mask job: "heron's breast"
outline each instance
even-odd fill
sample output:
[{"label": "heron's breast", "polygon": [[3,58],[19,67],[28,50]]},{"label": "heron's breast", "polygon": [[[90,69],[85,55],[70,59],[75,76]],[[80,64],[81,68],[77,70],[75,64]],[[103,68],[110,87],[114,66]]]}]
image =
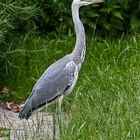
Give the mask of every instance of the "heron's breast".
[{"label": "heron's breast", "polygon": [[66,94],[70,94],[75,86],[78,78],[78,71],[79,73],[78,69],[77,67],[75,71],[72,79],[73,79],[71,82],[71,84],[67,90],[65,92]]}]

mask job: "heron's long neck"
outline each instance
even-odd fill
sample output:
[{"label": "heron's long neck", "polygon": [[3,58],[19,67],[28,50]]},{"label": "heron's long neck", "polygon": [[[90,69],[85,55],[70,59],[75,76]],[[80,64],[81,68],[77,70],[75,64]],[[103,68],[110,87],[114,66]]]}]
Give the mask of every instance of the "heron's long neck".
[{"label": "heron's long neck", "polygon": [[86,43],[85,32],[84,27],[79,17],[79,7],[75,5],[72,4],[72,16],[75,27],[76,35],[76,42],[75,47],[72,53],[74,58],[78,64],[83,62],[84,60],[86,48],[85,41]]}]

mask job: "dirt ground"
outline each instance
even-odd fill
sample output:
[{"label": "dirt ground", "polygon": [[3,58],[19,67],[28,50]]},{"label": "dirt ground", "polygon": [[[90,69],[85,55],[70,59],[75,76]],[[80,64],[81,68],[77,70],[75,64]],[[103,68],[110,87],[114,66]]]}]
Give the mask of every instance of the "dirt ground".
[{"label": "dirt ground", "polygon": [[47,116],[49,115],[44,112],[40,112],[33,115],[32,116],[28,121],[24,120],[20,120],[18,117],[18,113],[15,113],[13,112],[0,107],[0,140],[25,140],[30,139],[37,140],[38,138],[41,140],[45,140],[46,138],[51,139],[52,137],[52,129],[53,125],[52,120],[52,116]]}]

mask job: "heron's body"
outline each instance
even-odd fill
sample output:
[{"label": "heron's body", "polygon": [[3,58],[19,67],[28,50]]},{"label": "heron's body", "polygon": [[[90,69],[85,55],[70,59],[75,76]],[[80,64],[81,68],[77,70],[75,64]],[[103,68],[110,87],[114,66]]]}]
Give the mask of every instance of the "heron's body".
[{"label": "heron's body", "polygon": [[[76,34],[76,44],[74,49],[73,52],[65,56],[54,63],[47,68],[47,69],[39,79],[36,83],[32,90],[31,94],[25,103],[25,104],[22,111],[20,112],[19,117],[19,118],[24,119],[22,118],[28,119],[32,114],[35,110],[58,99],[62,96],[70,93],[74,87],[76,83],[78,78],[78,74],[85,57],[86,48],[85,43],[85,33],[83,25],[80,20],[79,17],[79,10],[80,6],[79,4],[80,0],[74,0],[72,4],[72,13],[73,21],[75,26]],[[87,1],[91,1],[89,0],[84,0]]]}]

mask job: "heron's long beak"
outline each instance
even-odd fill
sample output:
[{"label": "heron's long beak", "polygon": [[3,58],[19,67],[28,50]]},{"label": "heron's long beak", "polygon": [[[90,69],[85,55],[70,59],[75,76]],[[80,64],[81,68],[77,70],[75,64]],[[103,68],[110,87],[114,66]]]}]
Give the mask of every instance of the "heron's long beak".
[{"label": "heron's long beak", "polygon": [[92,3],[100,3],[104,2],[104,0],[91,0]]}]

